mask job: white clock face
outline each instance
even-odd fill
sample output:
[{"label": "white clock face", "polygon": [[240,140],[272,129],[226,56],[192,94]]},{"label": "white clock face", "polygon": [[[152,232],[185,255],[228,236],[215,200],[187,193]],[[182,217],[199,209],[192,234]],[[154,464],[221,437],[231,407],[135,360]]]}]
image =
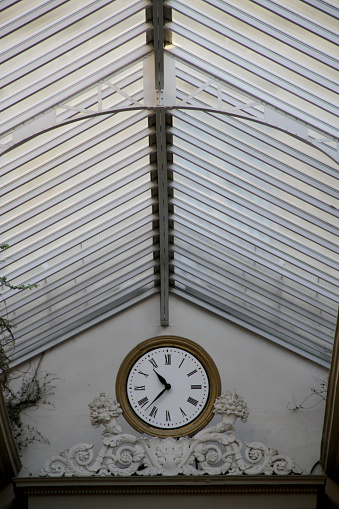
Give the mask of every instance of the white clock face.
[{"label": "white clock face", "polygon": [[205,368],[195,356],[183,349],[175,347],[160,347],[149,351],[139,358],[133,365],[127,377],[127,395],[130,405],[137,416],[146,423],[154,427],[168,430],[182,427],[190,423],[199,416],[206,406],[209,395],[209,380]]}]

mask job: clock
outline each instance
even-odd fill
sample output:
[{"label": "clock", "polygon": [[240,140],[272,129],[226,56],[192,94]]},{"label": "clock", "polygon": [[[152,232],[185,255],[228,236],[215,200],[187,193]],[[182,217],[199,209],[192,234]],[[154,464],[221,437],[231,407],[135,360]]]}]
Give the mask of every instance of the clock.
[{"label": "clock", "polygon": [[171,436],[176,437],[194,434],[204,427],[213,417],[213,405],[216,398],[220,395],[221,389],[220,377],[214,361],[201,346],[187,339],[173,336],[162,336],[147,340],[136,346],[126,357],[122,363],[116,379],[116,396],[122,408],[124,417],[138,431],[161,437]]}]

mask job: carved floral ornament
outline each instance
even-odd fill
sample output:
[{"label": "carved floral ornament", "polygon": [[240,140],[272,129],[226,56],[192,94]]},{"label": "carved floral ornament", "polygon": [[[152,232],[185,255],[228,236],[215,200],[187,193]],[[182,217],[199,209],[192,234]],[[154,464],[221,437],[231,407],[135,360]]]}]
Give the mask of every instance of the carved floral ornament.
[{"label": "carved floral ornament", "polygon": [[169,476],[181,474],[190,475],[217,474],[232,475],[289,475],[302,473],[291,458],[281,455],[276,451],[259,442],[248,443],[243,451],[243,445],[236,437],[234,423],[238,417],[245,423],[249,414],[247,405],[241,397],[234,391],[221,394],[214,403],[214,413],[222,416],[221,423],[204,429],[192,437],[166,438],[136,436],[123,433],[116,420],[122,413],[119,403],[102,393],[89,404],[91,423],[94,427],[104,426],[102,433],[103,446],[95,458],[92,444],[80,443],[56,456],[51,457],[40,471],[41,476],[55,477],[68,476],[101,476],[160,475]]}]

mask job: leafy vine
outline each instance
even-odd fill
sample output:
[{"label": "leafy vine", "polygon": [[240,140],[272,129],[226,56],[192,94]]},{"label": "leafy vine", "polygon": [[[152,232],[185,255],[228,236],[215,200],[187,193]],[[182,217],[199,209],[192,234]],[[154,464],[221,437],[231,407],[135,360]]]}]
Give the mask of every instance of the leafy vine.
[{"label": "leafy vine", "polygon": [[[15,339],[13,331],[13,327],[7,316],[5,299],[0,295],[1,299],[0,304],[0,385],[2,388],[9,418],[12,426],[13,435],[19,449],[20,450],[27,446],[30,442],[37,441],[48,443],[48,441],[35,426],[23,422],[22,417],[24,411],[31,407],[38,406],[39,404],[52,405],[48,398],[53,394],[53,388],[52,383],[55,379],[48,373],[39,371],[41,359],[36,367],[32,367],[24,372],[18,372],[14,375],[10,373],[10,359],[8,353],[9,348],[15,346]],[[6,276],[0,276],[0,286],[9,288],[16,291],[25,290],[31,290],[38,287],[38,283],[30,284],[13,285]],[[8,244],[4,243],[0,245],[0,253],[9,248]],[[14,391],[13,386],[19,387]]]},{"label": "leafy vine", "polygon": [[295,406],[291,408],[289,407],[290,403],[288,405],[289,410],[293,411],[302,410],[308,410],[313,408],[317,406],[322,402],[326,400],[328,385],[328,378],[323,379],[316,377],[314,377],[319,387],[311,387],[310,392],[300,403]]}]

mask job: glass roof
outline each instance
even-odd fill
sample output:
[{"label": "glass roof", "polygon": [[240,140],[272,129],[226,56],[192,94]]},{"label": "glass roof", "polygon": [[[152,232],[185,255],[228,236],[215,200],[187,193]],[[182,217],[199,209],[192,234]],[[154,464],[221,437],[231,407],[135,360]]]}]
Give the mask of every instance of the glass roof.
[{"label": "glass roof", "polygon": [[329,2],[191,0],[145,1],[106,0],[4,1],[1,28],[1,142],[2,148],[0,188],[1,240],[11,246],[3,254],[2,273],[15,284],[38,282],[39,288],[30,292],[3,291],[7,315],[15,325],[16,348],[12,356],[15,365],[138,301],[159,292],[161,301],[160,324],[170,323],[168,295],[177,294],[321,364],[329,365],[337,312],[339,275],[338,92],[339,61],[337,57],[339,9]]}]

